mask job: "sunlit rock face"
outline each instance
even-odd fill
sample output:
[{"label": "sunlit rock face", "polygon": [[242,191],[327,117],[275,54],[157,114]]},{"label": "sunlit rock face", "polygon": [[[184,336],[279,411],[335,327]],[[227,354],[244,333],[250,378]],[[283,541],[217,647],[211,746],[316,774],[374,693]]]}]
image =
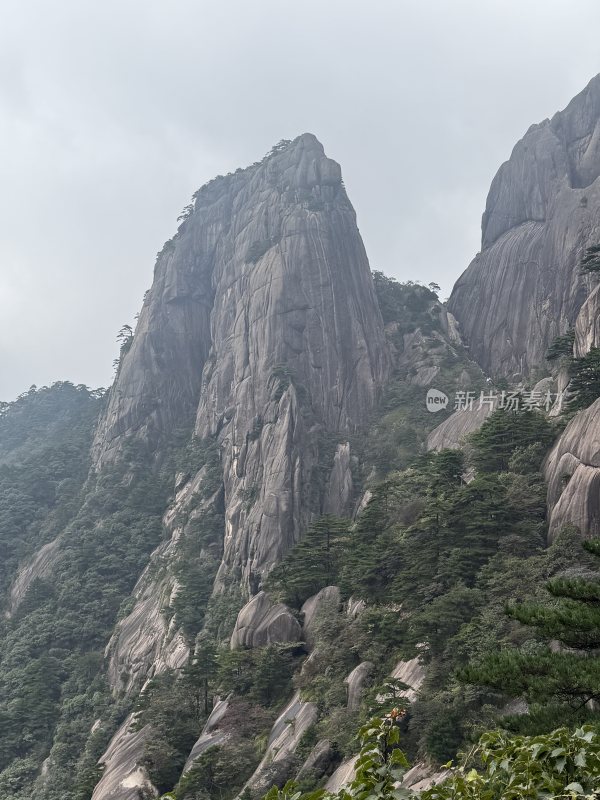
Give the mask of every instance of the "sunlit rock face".
[{"label": "sunlit rock face", "polygon": [[599,75],[566,108],[551,119],[531,127],[494,178],[489,194],[482,224],[482,250],[455,285],[448,306],[460,324],[462,334],[474,357],[488,373],[507,376],[524,375],[543,363],[550,342],[573,325],[590,288],[589,279],[580,276],[580,261],[586,247],[600,242],[600,80]]}]

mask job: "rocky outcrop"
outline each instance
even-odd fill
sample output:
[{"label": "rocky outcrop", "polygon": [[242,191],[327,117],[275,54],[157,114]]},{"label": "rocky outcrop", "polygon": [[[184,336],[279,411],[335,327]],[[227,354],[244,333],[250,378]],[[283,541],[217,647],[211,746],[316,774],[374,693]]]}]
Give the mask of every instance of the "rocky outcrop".
[{"label": "rocky outcrop", "polygon": [[450,773],[446,770],[439,770],[423,762],[418,762],[405,774],[402,785],[416,792],[431,788],[433,785],[440,784]]},{"label": "rocky outcrop", "polygon": [[349,511],[353,495],[352,461],[350,443],[346,442],[337,446],[323,504],[323,513],[338,516],[342,516]]},{"label": "rocky outcrop", "polygon": [[548,346],[555,337],[573,326],[587,293],[586,282],[579,274],[579,264],[585,248],[600,241],[600,82],[599,75],[567,107],[552,118],[530,128],[496,176],[490,190],[482,224],[482,251],[456,283],[448,304],[449,309],[459,322],[462,335],[474,357],[488,373],[511,376],[526,374],[543,363]]},{"label": "rocky outcrop", "polygon": [[189,755],[183,770],[184,775],[191,769],[197,759],[207,750],[211,747],[225,744],[230,738],[230,733],[219,728],[219,726],[227,712],[229,707],[229,698],[217,700],[205,724],[200,736],[194,745]]},{"label": "rocky outcrop", "polygon": [[576,525],[586,538],[600,535],[600,398],[588,408],[577,413],[560,436],[546,460],[544,472],[548,487],[549,536],[551,541],[560,528],[568,524]]},{"label": "rocky outcrop", "polygon": [[335,759],[335,751],[332,744],[329,740],[325,739],[319,741],[310,753],[297,775],[297,780],[310,779],[316,782],[330,770],[331,766]]},{"label": "rocky outcrop", "polygon": [[117,626],[107,648],[109,682],[114,691],[129,693],[136,685],[139,689],[147,678],[156,676],[169,669],[177,669],[184,666],[189,656],[189,646],[182,636],[174,619],[168,623],[164,612],[171,604],[177,590],[166,568],[158,575],[153,571],[158,563],[172,554],[173,541],[160,546],[153,554],[151,564],[144,572],[133,592],[134,605],[132,610]]},{"label": "rocky outcrop", "polygon": [[[366,255],[337,163],[327,158],[315,137],[307,133],[278,147],[260,163],[209,183],[199,191],[175,238],[164,247],[157,261],[153,286],[147,295],[131,345],[124,356],[93,446],[96,467],[118,458],[128,437],[135,437],[152,449],[194,416],[196,436],[219,442],[223,477],[225,513],[224,555],[215,590],[221,591],[231,579],[241,583],[248,594],[257,593],[263,577],[299,537],[313,515],[324,510],[325,490],[315,481],[325,435],[352,433],[365,422],[388,372],[388,358],[382,323]],[[331,465],[327,507],[340,513],[351,495],[346,444]]]},{"label": "rocky outcrop", "polygon": [[257,769],[244,788],[249,790],[254,795],[259,797],[266,793],[271,786],[275,784],[281,786],[289,777],[294,764],[294,754],[303,736],[318,719],[318,710],[316,704],[304,702],[300,699],[300,694],[296,693],[280,715],[274,724],[269,737],[266,751]]},{"label": "rocky outcrop", "polygon": [[578,358],[585,356],[592,348],[596,348],[600,346],[600,283],[592,291],[583,304],[579,312],[575,325],[574,355]]},{"label": "rocky outcrop", "polygon": [[407,689],[400,692],[400,695],[412,702],[417,698],[418,692],[425,678],[426,673],[423,665],[418,657],[408,660],[401,660],[396,666],[390,676],[393,680],[398,681],[406,685]]},{"label": "rocky outcrop", "polygon": [[139,800],[140,796],[149,797],[158,797],[159,793],[150,781],[145,769],[139,765],[150,730],[147,726],[138,731],[131,730],[134,719],[131,714],[114,736],[108,748],[99,761],[106,767],[103,775],[93,792],[91,800]]},{"label": "rocky outcrop", "polygon": [[373,662],[365,661],[355,667],[344,681],[347,687],[347,706],[350,711],[356,711],[360,706],[364,687],[373,671],[374,667]]},{"label": "rocky outcrop", "polygon": [[344,761],[334,772],[329,778],[325,786],[326,792],[337,793],[343,787],[347,785],[352,781],[354,777],[356,761],[358,760],[358,755],[355,756]]},{"label": "rocky outcrop", "polygon": [[173,613],[173,602],[180,588],[175,577],[174,566],[178,557],[178,544],[188,525],[193,525],[202,514],[219,507],[221,500],[219,491],[208,497],[203,493],[206,466],[191,480],[179,474],[175,482],[175,496],[173,502],[164,514],[163,525],[170,538],[159,545],[152,554],[148,565],[140,577],[131,595],[132,607],[128,614],[118,622],[106,650],[108,661],[108,676],[113,692],[127,694],[150,678],[158,675],[169,669],[178,669],[184,666],[189,656],[189,645],[180,631],[178,621]]},{"label": "rocky outcrop", "polygon": [[462,446],[469,435],[479,430],[493,409],[487,404],[483,404],[479,408],[479,402],[475,401],[472,409],[457,410],[433,430],[429,435],[427,441],[427,450],[434,451],[440,451],[444,449],[456,449]]},{"label": "rocky outcrop", "polygon": [[9,607],[7,613],[9,617],[14,613],[25,596],[33,581],[37,578],[46,578],[50,573],[59,556],[59,550],[60,546],[59,539],[55,539],[40,548],[20,569],[10,591]]},{"label": "rocky outcrop", "polygon": [[339,609],[341,601],[341,594],[339,588],[335,586],[329,586],[323,588],[316,594],[306,600],[301,609],[303,636],[310,648],[314,645],[314,632],[315,624],[323,613],[328,614],[335,614]]},{"label": "rocky outcrop", "polygon": [[284,604],[274,604],[265,592],[260,592],[242,608],[238,615],[230,643],[230,649],[263,647],[274,643],[293,642],[301,641],[302,635],[302,630],[298,621]]}]

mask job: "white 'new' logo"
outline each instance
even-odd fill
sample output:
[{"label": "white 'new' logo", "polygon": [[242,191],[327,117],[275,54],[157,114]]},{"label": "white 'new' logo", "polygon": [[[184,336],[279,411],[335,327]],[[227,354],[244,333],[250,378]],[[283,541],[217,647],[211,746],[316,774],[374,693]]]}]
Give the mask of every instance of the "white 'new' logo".
[{"label": "white 'new' logo", "polygon": [[439,390],[432,388],[428,390],[426,397],[426,406],[428,411],[435,413],[447,407],[448,401],[448,396]]}]

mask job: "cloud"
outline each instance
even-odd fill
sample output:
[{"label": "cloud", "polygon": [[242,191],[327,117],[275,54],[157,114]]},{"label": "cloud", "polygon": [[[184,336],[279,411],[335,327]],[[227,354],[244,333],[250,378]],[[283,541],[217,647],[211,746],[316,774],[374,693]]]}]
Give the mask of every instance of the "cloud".
[{"label": "cloud", "polygon": [[340,162],[373,266],[399,277],[438,281],[446,294],[479,247],[479,222],[491,178],[525,129],[563,107],[600,69],[596,39],[600,15],[597,0],[455,2],[303,0],[213,0],[125,0],[96,3],[67,0],[5,0],[0,11],[0,311],[0,398],[10,398],[31,385],[65,378],[95,386],[110,382],[118,328],[133,318],[150,283],[155,254],[174,231],[178,214],[196,188],[212,177],[259,159],[274,142],[310,130],[322,140],[328,154]]}]

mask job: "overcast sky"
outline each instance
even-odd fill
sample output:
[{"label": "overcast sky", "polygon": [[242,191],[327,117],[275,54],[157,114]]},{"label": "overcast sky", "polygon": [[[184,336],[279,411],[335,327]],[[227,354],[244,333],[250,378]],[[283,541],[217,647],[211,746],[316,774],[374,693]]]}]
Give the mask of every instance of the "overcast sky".
[{"label": "overcast sky", "polygon": [[310,131],[321,139],[328,155],[340,162],[372,266],[400,278],[440,282],[444,297],[479,248],[481,214],[492,177],[527,128],[565,106],[600,69],[600,2],[596,0],[233,0],[0,0],[0,399],[11,399],[27,387],[67,379],[96,387],[110,384],[118,328],[133,319],[150,284],[156,253],[176,229],[176,217],[198,187],[212,177],[258,160],[276,141]]}]

